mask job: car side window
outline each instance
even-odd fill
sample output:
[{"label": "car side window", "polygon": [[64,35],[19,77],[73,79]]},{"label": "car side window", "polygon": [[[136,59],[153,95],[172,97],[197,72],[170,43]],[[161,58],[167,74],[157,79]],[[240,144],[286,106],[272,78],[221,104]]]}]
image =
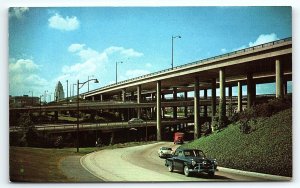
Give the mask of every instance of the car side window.
[{"label": "car side window", "polygon": [[183,157],[184,156],[182,151],[179,151],[178,155],[179,157]]}]

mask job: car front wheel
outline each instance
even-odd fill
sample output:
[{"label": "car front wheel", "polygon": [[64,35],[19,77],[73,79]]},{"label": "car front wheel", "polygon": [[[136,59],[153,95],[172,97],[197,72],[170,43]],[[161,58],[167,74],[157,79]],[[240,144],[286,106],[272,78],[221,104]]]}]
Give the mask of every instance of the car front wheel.
[{"label": "car front wheel", "polygon": [[183,173],[184,171],[184,175],[188,177],[189,175],[190,177],[190,174],[188,166],[184,166]]}]

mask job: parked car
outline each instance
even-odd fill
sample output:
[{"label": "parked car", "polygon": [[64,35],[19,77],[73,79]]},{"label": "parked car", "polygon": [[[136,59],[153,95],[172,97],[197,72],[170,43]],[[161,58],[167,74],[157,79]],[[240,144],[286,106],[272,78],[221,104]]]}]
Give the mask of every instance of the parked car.
[{"label": "parked car", "polygon": [[158,151],[158,154],[160,158],[172,157],[172,148],[168,147],[160,147]]},{"label": "parked car", "polygon": [[216,169],[217,171],[217,163],[215,159],[214,160],[206,158],[205,154],[201,150],[193,149],[184,149],[178,148],[172,157],[165,160],[165,166],[167,166],[169,171],[173,173],[173,170],[177,170],[183,172],[185,176],[189,176],[194,173],[206,173],[210,176],[213,177],[215,174]]},{"label": "parked car", "polygon": [[129,124],[141,123],[145,122],[141,119],[137,118],[133,118],[129,120],[128,123]]}]

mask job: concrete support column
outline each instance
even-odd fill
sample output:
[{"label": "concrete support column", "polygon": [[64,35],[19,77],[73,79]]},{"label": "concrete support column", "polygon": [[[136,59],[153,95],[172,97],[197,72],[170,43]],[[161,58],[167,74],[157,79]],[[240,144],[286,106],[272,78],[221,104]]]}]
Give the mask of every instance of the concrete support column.
[{"label": "concrete support column", "polygon": [[196,76],[194,82],[195,86],[194,87],[194,139],[196,139],[200,138],[201,134],[200,136],[200,123],[199,106],[199,78],[200,77]]},{"label": "concrete support column", "polygon": [[101,103],[103,100],[103,96],[104,95],[100,94],[100,99]]},{"label": "concrete support column", "polygon": [[225,84],[225,71],[224,69],[220,69],[219,72],[219,78],[220,92],[219,109],[219,128],[221,128],[225,126],[225,122],[224,122],[226,115],[226,101]]},{"label": "concrete support column", "polygon": [[122,89],[122,102],[125,102],[126,100],[126,89]]},{"label": "concrete support column", "polygon": [[151,100],[154,101],[155,97],[155,93],[151,93]]},{"label": "concrete support column", "polygon": [[[207,105],[204,105],[204,117],[207,117]],[[207,89],[202,90],[204,91],[204,100],[208,99],[207,98]]]},{"label": "concrete support column", "polygon": [[[173,100],[177,100],[177,88],[175,87],[173,87]],[[173,107],[173,118],[177,119],[177,107]]]},{"label": "concrete support column", "polygon": [[[140,104],[141,102],[141,85],[138,85],[137,88],[137,103]],[[141,108],[138,108],[137,111],[137,117],[140,118],[141,118]]]},{"label": "concrete support column", "polygon": [[232,100],[232,86],[228,86],[228,90],[229,104],[228,108],[229,114],[227,115],[232,116],[233,107]]},{"label": "concrete support column", "polygon": [[287,82],[285,79],[283,82],[283,91],[284,93],[283,94],[284,96],[288,94],[287,87]]},{"label": "concrete support column", "polygon": [[276,75],[276,98],[283,98],[283,71],[282,64],[280,60],[276,60],[275,62],[275,66],[276,70],[275,69]]},{"label": "concrete support column", "polygon": [[92,101],[95,101],[95,99],[93,95],[92,97]]},{"label": "concrete support column", "polygon": [[254,102],[253,101],[255,93],[254,94],[254,89],[252,88],[254,88],[253,84],[254,86],[253,81],[253,75],[252,73],[248,73],[247,76],[247,108],[250,108],[253,104]]},{"label": "concrete support column", "polygon": [[[184,108],[184,116],[187,117],[188,115],[188,108],[186,105]],[[184,98],[186,102],[188,98],[188,94],[186,90],[184,93]]]},{"label": "concrete support column", "polygon": [[216,80],[214,77],[211,82],[211,89],[212,87],[211,92],[211,107],[212,117],[215,116],[216,112]]},{"label": "concrete support column", "polygon": [[240,112],[242,111],[242,84],[239,80],[237,88],[238,96],[238,104],[237,111]]},{"label": "concrete support column", "polygon": [[161,141],[161,81],[157,81],[156,96],[156,113],[157,119],[156,117],[157,123],[157,141]]}]

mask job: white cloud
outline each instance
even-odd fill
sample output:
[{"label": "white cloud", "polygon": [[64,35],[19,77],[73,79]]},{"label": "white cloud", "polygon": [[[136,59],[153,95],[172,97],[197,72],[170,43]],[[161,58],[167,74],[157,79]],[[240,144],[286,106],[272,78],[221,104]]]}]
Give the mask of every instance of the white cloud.
[{"label": "white cloud", "polygon": [[120,52],[121,54],[127,57],[138,57],[143,56],[143,53],[138,52],[132,49],[122,49]]},{"label": "white cloud", "polygon": [[123,47],[112,46],[108,48],[103,51],[109,55],[115,53],[120,53],[124,58],[133,57],[139,57],[143,56],[143,53],[135,51],[134,49],[130,48],[131,49],[126,49]]},{"label": "white cloud", "polygon": [[63,18],[60,14],[57,13],[48,19],[49,25],[49,27],[60,30],[66,31],[70,31],[78,29],[80,25],[80,23],[76,16],[70,17],[66,16],[68,17]]},{"label": "white cloud", "polygon": [[248,46],[246,45],[244,45],[240,47],[234,49],[231,51],[236,51],[247,48],[247,47],[251,47],[262,44],[270,42],[277,40],[279,40],[279,39],[275,33],[270,33],[272,34],[263,34],[259,35],[255,42],[249,42]]},{"label": "white cloud", "polygon": [[69,52],[76,52],[82,50],[85,45],[86,44],[71,44],[68,49]]},{"label": "white cloud", "polygon": [[[13,95],[21,95],[26,94],[30,91],[40,91],[44,89],[47,85],[48,84],[47,80],[43,78],[38,75],[40,66],[34,63],[33,60],[29,59],[23,59],[15,60],[11,59],[9,65],[9,76],[10,94]],[[37,96],[36,92],[34,96]]]},{"label": "white cloud", "polygon": [[136,70],[127,70],[126,72],[126,76],[129,78],[133,78],[148,74],[151,72],[146,70],[134,69]]},{"label": "white cloud", "polygon": [[255,42],[249,42],[249,47],[250,47],[266,43],[271,42],[276,40],[280,40],[279,39],[275,33],[270,33],[272,34],[262,34],[257,38]]},{"label": "white cloud", "polygon": [[12,7],[14,8],[10,8],[9,11],[9,17],[16,17],[17,19],[21,19],[24,15],[25,13],[29,11],[29,8],[27,7]]},{"label": "white cloud", "polygon": [[224,48],[222,48],[221,51],[222,53],[226,53],[228,51]]},{"label": "white cloud", "polygon": [[152,66],[152,64],[150,63],[146,63],[146,65],[144,65],[148,68],[151,68]]}]

